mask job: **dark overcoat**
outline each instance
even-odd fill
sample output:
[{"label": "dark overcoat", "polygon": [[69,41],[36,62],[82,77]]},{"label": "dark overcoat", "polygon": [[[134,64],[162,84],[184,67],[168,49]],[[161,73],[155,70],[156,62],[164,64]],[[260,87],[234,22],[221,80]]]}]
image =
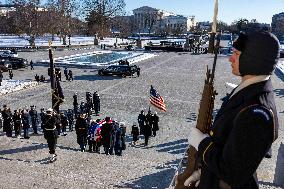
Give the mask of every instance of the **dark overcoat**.
[{"label": "dark overcoat", "polygon": [[218,113],[215,118],[213,125],[210,132],[210,137],[205,138],[199,145],[198,150],[198,156],[201,163],[201,178],[199,186],[200,189],[212,189],[223,188],[219,185],[226,185],[233,189],[251,189],[258,188],[258,182],[255,174],[256,170],[267,152],[278,135],[278,121],[274,98],[273,89],[270,78],[269,80],[252,84],[239,91],[229,99],[223,103]]}]

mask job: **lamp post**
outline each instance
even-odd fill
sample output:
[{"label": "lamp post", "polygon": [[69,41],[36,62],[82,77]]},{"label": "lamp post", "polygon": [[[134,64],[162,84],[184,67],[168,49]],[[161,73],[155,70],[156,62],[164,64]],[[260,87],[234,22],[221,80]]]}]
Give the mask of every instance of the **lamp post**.
[{"label": "lamp post", "polygon": [[213,18],[212,29],[210,33],[209,43],[208,52],[210,53],[214,53],[214,45],[216,32],[217,22],[218,6],[218,0],[215,0],[214,7],[214,13]]}]

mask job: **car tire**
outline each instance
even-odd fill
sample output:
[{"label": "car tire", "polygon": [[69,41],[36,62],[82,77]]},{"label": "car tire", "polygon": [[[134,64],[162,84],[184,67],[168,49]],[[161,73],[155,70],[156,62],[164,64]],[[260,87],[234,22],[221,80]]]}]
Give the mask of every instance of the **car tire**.
[{"label": "car tire", "polygon": [[126,76],[126,74],[122,74],[122,77],[125,78]]},{"label": "car tire", "polygon": [[101,76],[103,76],[103,75],[102,71],[100,71],[97,73]]}]

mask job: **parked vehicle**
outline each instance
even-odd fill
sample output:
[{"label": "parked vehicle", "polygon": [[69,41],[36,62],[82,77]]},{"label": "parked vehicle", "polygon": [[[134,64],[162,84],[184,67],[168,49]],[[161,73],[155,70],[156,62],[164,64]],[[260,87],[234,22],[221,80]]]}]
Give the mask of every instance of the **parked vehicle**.
[{"label": "parked vehicle", "polygon": [[14,57],[14,58],[18,57],[18,53],[16,51],[6,50],[8,51],[4,51],[1,55],[0,53],[0,57]]},{"label": "parked vehicle", "polygon": [[28,61],[26,59],[22,58],[18,58],[10,57],[12,58],[4,59],[4,63],[13,68],[14,69],[22,68],[26,68],[28,65]]},{"label": "parked vehicle", "polygon": [[124,77],[128,76],[132,76],[136,71],[137,73],[137,66],[135,65],[112,65],[106,68],[100,69],[98,72],[98,74],[102,76],[105,75],[118,75]]}]

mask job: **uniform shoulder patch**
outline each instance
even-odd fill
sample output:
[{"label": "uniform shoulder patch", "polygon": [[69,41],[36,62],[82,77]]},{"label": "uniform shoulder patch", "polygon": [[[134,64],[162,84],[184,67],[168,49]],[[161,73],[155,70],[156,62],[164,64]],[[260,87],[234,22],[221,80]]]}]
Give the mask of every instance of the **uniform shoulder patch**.
[{"label": "uniform shoulder patch", "polygon": [[251,109],[253,113],[253,114],[257,114],[257,115],[262,117],[267,121],[271,120],[272,118],[271,112],[268,108],[261,106],[255,105],[257,106],[252,106]]}]

